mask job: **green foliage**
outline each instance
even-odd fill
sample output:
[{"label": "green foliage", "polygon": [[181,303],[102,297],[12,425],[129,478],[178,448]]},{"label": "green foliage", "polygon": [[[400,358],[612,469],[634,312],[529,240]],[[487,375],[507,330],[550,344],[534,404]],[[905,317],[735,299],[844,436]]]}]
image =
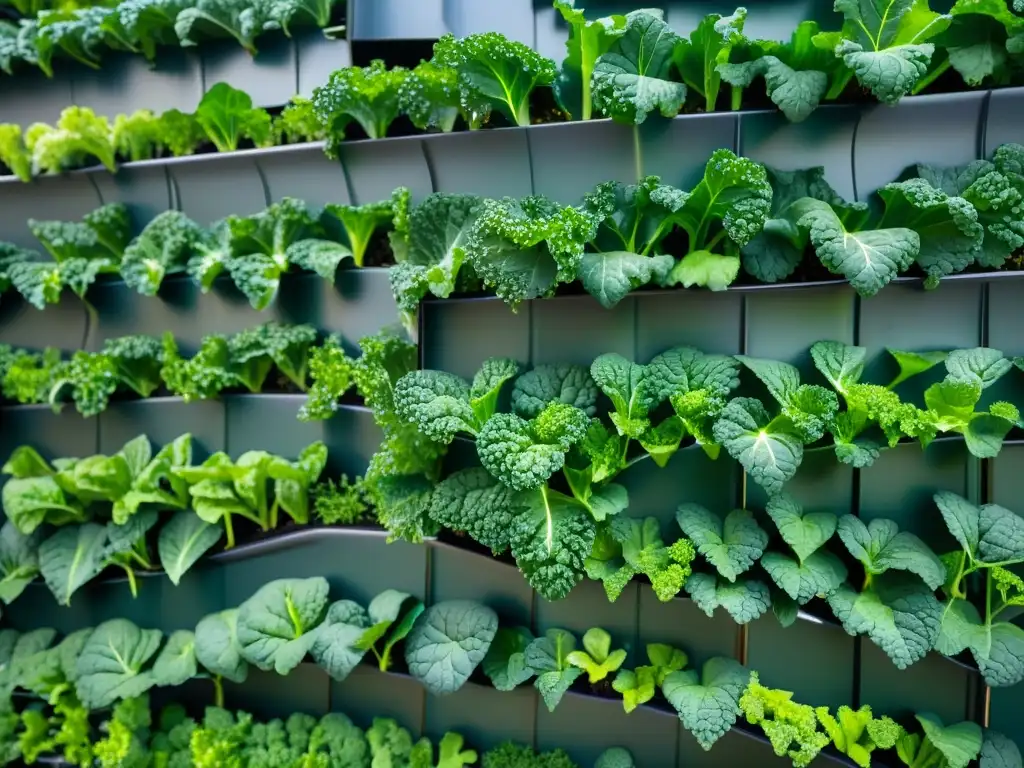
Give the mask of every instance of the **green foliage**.
[{"label": "green foliage", "polygon": [[334,71],[326,84],[314,90],[312,101],[314,113],[320,125],[324,127],[329,138],[329,147],[336,147],[344,136],[347,125],[355,120],[370,139],[384,138],[391,124],[399,116],[400,89],[409,74],[409,70],[399,67],[388,70],[382,60],[375,60],[367,67],[350,67]]},{"label": "green foliage", "polygon": [[270,115],[264,110],[253,106],[251,97],[242,91],[233,88],[226,83],[220,82],[212,86],[204,95],[196,109],[195,117],[210,141],[222,152],[236,151],[242,138],[250,140],[257,146],[268,146],[272,140]]},{"label": "green foliage", "polygon": [[[766,688],[760,684],[757,671],[750,673],[750,680],[745,691],[739,700],[739,707],[749,724],[760,726],[771,743],[776,756],[789,756],[797,768],[803,768],[811,764],[822,748],[829,744],[830,735],[818,731],[818,720],[813,707],[792,701],[793,692]],[[827,715],[827,708],[821,707],[818,711]],[[841,741],[835,740],[838,747]]]}]

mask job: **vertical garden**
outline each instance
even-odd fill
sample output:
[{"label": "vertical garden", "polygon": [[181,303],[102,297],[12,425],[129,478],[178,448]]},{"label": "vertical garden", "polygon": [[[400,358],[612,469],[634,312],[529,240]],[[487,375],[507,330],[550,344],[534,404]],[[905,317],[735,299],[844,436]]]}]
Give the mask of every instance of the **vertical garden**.
[{"label": "vertical garden", "polygon": [[0,763],[152,768],[524,768],[809,765],[1011,768],[1024,765],[1024,500],[1024,340],[1024,3],[1012,0],[752,0],[748,9],[671,0],[660,4],[427,0],[0,0],[0,601]]}]

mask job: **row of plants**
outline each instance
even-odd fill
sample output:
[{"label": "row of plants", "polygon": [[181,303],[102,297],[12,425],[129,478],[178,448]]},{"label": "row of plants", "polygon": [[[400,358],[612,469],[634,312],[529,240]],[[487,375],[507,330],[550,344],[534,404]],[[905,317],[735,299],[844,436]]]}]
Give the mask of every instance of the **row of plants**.
[{"label": "row of plants", "polygon": [[[239,607],[206,616],[193,631],[179,630],[166,639],[158,630],[143,630],[124,618],[72,633],[55,645],[55,630],[3,631],[5,691],[23,690],[69,708],[62,724],[77,722],[68,741],[76,739],[74,755],[87,754],[88,712],[121,702],[126,707],[155,686],[178,686],[197,676],[214,680],[215,706],[223,706],[222,680],[244,682],[251,667],[286,676],[308,657],[336,680],[343,681],[371,650],[381,671],[403,671],[436,696],[453,694],[473,679],[505,692],[532,681],[548,709],[554,711],[571,688],[590,695],[621,696],[626,713],[652,701],[677,713],[683,725],[707,751],[743,717],[767,735],[777,755],[790,757],[796,766],[806,766],[827,746],[865,767],[872,764],[872,754],[895,749],[905,765],[965,767],[980,755],[983,765],[1022,765],[1018,748],[1001,734],[968,722],[946,726],[935,715],[921,712],[907,730],[888,716],[876,717],[870,707],[829,709],[792,702],[792,692],[765,688],[756,674],[729,657],[716,657],[691,670],[685,651],[657,643],[645,647],[650,664],[624,670],[627,648],[613,648],[610,635],[598,627],[585,632],[581,649],[574,634],[555,627],[537,638],[525,628],[501,626],[495,611],[472,601],[448,601],[426,607],[415,597],[388,589],[364,608],[351,600],[331,601],[325,578],[269,581]],[[52,724],[30,707],[24,732],[44,734],[49,749],[72,746],[51,735]],[[242,745],[228,738],[207,756],[229,761]],[[108,746],[127,750],[132,728]],[[11,714],[5,730],[15,734],[18,716]],[[195,761],[197,768],[234,763]],[[189,735],[188,745],[195,749],[197,736]],[[610,692],[606,681],[615,673]]]},{"label": "row of plants", "polygon": [[124,0],[108,3],[62,4],[58,7],[43,7],[51,4],[37,0],[14,0],[13,4],[29,17],[13,22],[0,19],[0,70],[10,75],[27,66],[36,67],[50,77],[54,76],[54,59],[65,59],[99,70],[105,55],[112,51],[124,51],[142,55],[153,64],[159,48],[168,46],[193,47],[211,40],[233,39],[249,53],[256,56],[256,38],[268,31],[280,31],[290,37],[295,29],[313,26],[323,28],[328,36],[345,28],[330,26],[335,15],[336,0],[293,0],[289,2],[251,4],[233,0],[176,0],[168,3],[155,0]]},{"label": "row of plants", "polygon": [[88,289],[103,276],[119,275],[142,295],[155,296],[167,276],[186,273],[207,294],[222,275],[247,297],[253,308],[264,310],[277,295],[282,276],[293,269],[314,272],[332,284],[339,266],[349,258],[357,267],[378,256],[371,249],[379,239],[376,234],[389,228],[396,213],[408,209],[408,189],[398,188],[393,199],[361,205],[327,204],[321,211],[296,198],[286,198],[251,216],[229,216],[206,230],[180,211],[172,210],[157,215],[134,237],[135,223],[127,205],[120,203],[109,203],[89,213],[79,222],[29,220],[28,227],[52,259],[48,261],[36,251],[0,241],[0,290],[14,290],[38,310],[59,301],[66,287],[88,304]]},{"label": "row of plants", "polygon": [[[856,518],[805,511],[779,491],[797,472],[805,450],[831,450],[842,463],[867,468],[886,447],[911,438],[925,446],[941,432],[960,433],[973,455],[992,458],[1019,417],[1007,402],[979,408],[982,393],[1014,366],[997,351],[984,348],[927,354],[892,352],[899,371],[886,386],[860,381],[867,350],[832,342],[818,342],[810,354],[830,387],[801,383],[797,369],[784,363],[675,348],[640,366],[616,355],[600,356],[591,367],[545,364],[523,374],[512,360],[489,359],[471,384],[443,371],[415,371],[415,347],[388,336],[364,340],[365,355],[353,361],[334,343],[315,349],[306,418],[328,418],[355,385],[385,435],[381,450],[372,458],[365,481],[326,488],[321,519],[335,524],[364,519],[368,504],[392,537],[419,541],[444,529],[464,534],[498,556],[509,552],[531,586],[549,600],[563,599],[585,576],[601,580],[613,601],[633,578],[649,581],[660,599],[668,601],[684,590],[710,616],[719,607],[744,624],[772,609],[785,626],[795,621],[797,609],[821,597],[850,634],[867,634],[903,669],[935,649],[953,657],[969,649],[989,685],[1012,685],[1024,678],[1024,633],[999,615],[1024,601],[1024,590],[1005,566],[1024,559],[1004,538],[1002,560],[977,554],[978,542],[961,541],[967,554],[945,555],[966,575],[958,581],[924,543],[885,519],[866,526]],[[194,543],[175,569],[177,577],[220,539],[222,525],[233,546],[232,516],[249,520],[264,531],[275,528],[278,502],[296,523],[309,522],[308,489],[319,477],[327,451],[317,443],[296,464],[253,451],[234,462],[218,453],[196,468],[183,459],[164,467],[174,443],[148,465],[127,455],[150,448],[142,437],[116,456],[49,465],[29,448],[18,449],[3,470],[16,477],[3,487],[4,510],[24,537],[44,523],[82,522],[88,504],[101,499],[100,518],[152,527],[158,516],[145,503],[193,509],[179,531]],[[749,511],[718,512],[683,504],[676,516],[681,531],[667,545],[657,520],[628,518],[629,492],[617,480],[632,466],[649,458],[664,467],[678,450],[693,444],[714,460],[724,448],[769,495],[767,531]],[[59,532],[81,574],[93,578],[105,566],[98,524]],[[945,362],[946,376],[926,389],[924,409],[901,399],[897,387]],[[457,433],[475,441],[480,466],[442,469],[444,456]],[[753,397],[729,397],[740,382],[740,366],[754,373],[778,404],[777,414]],[[981,515],[1002,534],[1024,528],[1016,514],[998,507],[986,507]],[[270,498],[266,483],[296,482],[301,504]],[[965,576],[994,567],[981,592]],[[28,553],[9,570],[17,575],[33,563]],[[97,491],[92,476],[122,478]],[[171,495],[158,484],[169,477],[179,483]],[[838,530],[844,548],[824,548]],[[209,542],[190,535],[205,523]],[[697,552],[711,569],[693,568]],[[1001,593],[1001,604],[976,597]],[[859,567],[866,576],[860,589],[854,575]],[[782,542],[768,546],[777,531]],[[934,596],[945,585],[943,602]]]},{"label": "row of plants", "polygon": [[[564,116],[585,120],[598,113],[632,125],[642,123],[651,113],[671,117],[683,110],[711,112],[719,108],[772,105],[794,121],[804,120],[822,102],[860,98],[861,91],[888,105],[905,96],[925,91],[951,70],[958,75],[939,82],[952,89],[1023,82],[1024,18],[1006,3],[957,0],[948,14],[932,12],[927,1],[896,0],[881,11],[870,4],[836,3],[844,22],[839,30],[822,30],[816,21],[802,21],[787,41],[753,39],[743,33],[748,11],[739,7],[733,15],[709,14],[687,38],[674,33],[656,8],[589,20],[573,0],[555,0],[554,5],[568,25],[567,54],[561,66],[495,31],[456,38],[449,34],[436,43],[430,66],[414,76],[405,68],[340,69],[319,94],[321,119],[331,132],[341,132],[351,119],[361,123],[368,137],[381,138],[398,112],[404,81],[414,78],[415,124],[450,131],[460,113],[469,128],[477,127],[494,110],[511,124],[530,125],[534,91],[551,89]],[[42,12],[38,19],[0,26],[0,65],[8,72],[19,59],[52,74],[51,57],[58,50],[89,66],[98,67],[104,48],[135,51],[152,59],[161,44],[193,45],[203,37],[233,37],[253,53],[255,36],[266,29],[284,29],[303,22],[326,26],[332,15],[332,0],[294,2],[255,8],[224,0],[197,0],[167,8],[149,0],[125,0],[116,7]]]},{"label": "row of plants", "polygon": [[[309,385],[311,356],[319,349],[317,329],[308,325],[282,325],[271,321],[228,336],[216,334],[205,337],[193,356],[183,356],[170,331],[161,339],[143,334],[107,339],[100,352],[76,351],[66,361],[55,347],[37,353],[0,344],[0,389],[7,400],[24,404],[49,404],[57,413],[70,401],[85,418],[104,412],[112,399],[174,395],[187,402],[214,398],[223,394],[242,393],[306,391]],[[323,342],[329,354],[338,348],[337,338],[330,337]]]},{"label": "row of plants", "polygon": [[131,215],[123,204],[106,204],[77,222],[29,222],[30,228],[55,261],[44,261],[27,249],[0,244],[0,279],[39,309],[58,300],[65,285],[82,298],[98,275],[120,273],[129,285],[145,295],[156,295],[165,276],[186,272],[207,292],[217,276],[227,273],[256,309],[266,308],[276,296],[282,275],[295,268],[315,272],[331,282],[342,261],[392,263],[391,282],[396,301],[409,326],[422,299],[492,291],[515,309],[523,301],[552,295],[564,285],[579,286],[609,309],[641,287],[698,286],[720,291],[739,280],[760,283],[814,279],[831,274],[845,278],[861,296],[872,296],[901,274],[922,275],[928,288],[952,273],[1018,268],[1024,241],[1024,145],[1008,144],[997,148],[992,161],[976,161],[964,167],[914,166],[866,203],[846,203],[825,180],[822,167],[782,173],[720,148],[707,163],[702,181],[686,192],[650,176],[635,184],[601,183],[577,206],[563,206],[541,196],[495,199],[437,192],[411,206],[408,188],[396,188],[391,200],[357,206],[328,204],[319,212],[290,197],[251,217],[230,216],[206,231],[177,210],[158,215],[133,241]]},{"label": "row of plants", "polygon": [[212,151],[230,152],[249,147],[262,148],[323,140],[325,134],[317,123],[309,100],[296,96],[277,116],[254,105],[248,94],[222,82],[214,85],[205,93],[193,114],[172,108],[158,115],[145,109],[107,119],[86,107],[72,106],[65,108],[54,125],[38,122],[24,129],[13,123],[0,124],[0,163],[12,174],[27,183],[40,174],[57,174],[98,164],[115,174],[120,162],[135,162],[165,157],[183,157]]},{"label": "row of plants", "polygon": [[147,437],[137,436],[114,455],[55,459],[51,465],[30,447],[19,447],[1,469],[10,478],[3,487],[2,500],[7,519],[0,531],[0,550],[2,554],[0,597],[7,605],[17,599],[29,583],[40,575],[58,602],[67,606],[75,592],[111,566],[125,572],[133,597],[138,591],[136,571],[162,569],[174,584],[205,554],[225,538],[227,549],[235,545],[238,524],[247,536],[275,530],[286,518],[301,526],[311,522],[316,508],[322,508],[330,521],[332,507],[346,507],[358,520],[357,504],[363,496],[361,482],[317,485],[327,461],[327,449],[321,441],[311,444],[294,460],[259,451],[247,451],[234,460],[223,452],[214,453],[201,464],[192,465],[192,438],[187,433],[154,453]]},{"label": "row of plants", "polygon": [[[154,713],[147,693],[121,701],[100,719],[76,702],[73,693],[63,692],[49,702],[6,714],[0,756],[8,764],[19,759],[30,765],[43,761],[39,758],[59,755],[62,765],[103,768],[142,768],[161,765],[170,768],[369,768],[385,764],[397,768],[453,768],[480,763],[491,768],[579,768],[562,749],[539,753],[524,745],[505,742],[481,754],[466,747],[463,735],[447,731],[436,746],[426,736],[416,739],[393,718],[375,718],[365,732],[342,713],[332,712],[319,718],[301,712],[262,723],[245,711],[230,711],[218,706],[207,707],[201,718],[191,718],[183,705],[171,704]],[[594,768],[633,768],[632,756],[625,749],[615,746],[600,756]]]}]

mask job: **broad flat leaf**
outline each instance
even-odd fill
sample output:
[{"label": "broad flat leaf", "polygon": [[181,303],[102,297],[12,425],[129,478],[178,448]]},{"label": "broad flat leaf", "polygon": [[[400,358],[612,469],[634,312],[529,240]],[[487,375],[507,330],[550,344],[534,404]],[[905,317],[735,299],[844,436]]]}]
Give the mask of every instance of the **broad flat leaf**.
[{"label": "broad flat leaf", "polygon": [[462,687],[485,656],[498,628],[497,615],[492,609],[471,601],[458,600],[443,602],[433,605],[422,614],[405,642],[405,657],[410,675],[422,683],[429,693],[436,695],[450,694]]},{"label": "broad flat leaf", "polygon": [[380,669],[385,672],[390,664],[390,653],[395,644],[406,637],[425,608],[419,599],[409,594],[395,590],[385,590],[373,599],[368,608],[368,625],[356,642],[356,647],[363,651],[370,650],[382,639],[386,638],[380,656]]},{"label": "broad flat leaf", "polygon": [[935,366],[945,361],[947,353],[943,351],[915,352],[886,348],[899,366],[900,371],[896,378],[889,384],[889,388],[893,389],[899,384],[913,377],[928,371]]},{"label": "broad flat leaf", "polygon": [[609,309],[615,306],[632,291],[651,282],[660,282],[665,279],[675,262],[672,256],[668,255],[645,256],[624,251],[600,253],[585,253],[580,266],[579,276],[585,290],[597,299],[602,306]]},{"label": "broad flat leaf", "polygon": [[99,574],[104,566],[107,532],[105,527],[94,523],[62,527],[41,544],[39,550],[39,561],[40,571],[47,585],[60,604],[69,605],[71,597],[78,589]]},{"label": "broad flat leaf", "polygon": [[6,521],[0,530],[0,599],[6,604],[13,602],[34,579],[40,572],[38,550],[42,532],[38,530],[29,535],[22,534],[11,521]]},{"label": "broad flat leaf", "polygon": [[510,533],[511,550],[518,566],[532,587],[548,600],[561,600],[584,576],[584,562],[592,550],[596,533],[596,526],[591,513],[573,499],[541,486],[539,490],[520,492],[517,503],[520,510],[514,519]]},{"label": "broad flat leaf", "polygon": [[365,609],[353,601],[340,599],[330,606],[323,623],[314,631],[316,635],[310,649],[310,656],[334,681],[344,681],[364,657],[365,650],[356,645],[369,623],[369,618]]},{"label": "broad flat leaf", "polygon": [[23,534],[30,534],[45,522],[61,523],[68,520],[80,519],[81,513],[70,502],[53,476],[14,478],[5,483],[2,490],[2,506],[7,517]]},{"label": "broad flat leaf", "polygon": [[666,117],[673,117],[678,114],[686,97],[686,85],[671,81],[672,55],[679,38],[662,18],[648,12],[635,11],[627,15],[625,33],[614,42],[609,51],[598,58],[593,74],[592,95],[594,106],[608,116],[620,122],[639,125],[644,122],[650,113],[657,112]]},{"label": "broad flat leaf", "polygon": [[811,346],[811,355],[817,369],[828,381],[837,392],[844,394],[850,385],[858,383],[863,372],[867,349],[863,347],[853,346],[834,341],[820,341]]},{"label": "broad flat leaf", "polygon": [[222,526],[209,524],[201,519],[192,510],[180,510],[161,528],[158,540],[158,551],[161,564],[173,584],[178,585],[185,572],[189,570],[201,556],[211,549],[220,539],[223,532]]},{"label": "broad flat leaf", "polygon": [[991,625],[986,625],[973,605],[963,599],[951,598],[943,608],[940,632],[934,648],[946,656],[955,656],[966,649],[970,650],[987,684],[994,687],[1012,686],[1024,680],[1024,630],[1009,622],[997,622]]},{"label": "broad flat leaf", "polygon": [[844,275],[861,296],[872,296],[912,264],[920,249],[920,236],[908,228],[894,228],[849,232],[831,206],[820,202],[807,210],[798,222],[800,226],[808,228],[810,240],[822,264],[834,274]]},{"label": "broad flat leaf", "polygon": [[1011,360],[1005,357],[1000,350],[982,347],[977,348],[956,350],[951,351],[945,359],[945,364],[950,376],[959,380],[970,381],[985,389],[992,385],[1012,369],[1013,365]]},{"label": "broad flat leaf", "polygon": [[483,670],[495,688],[500,691],[510,691],[531,678],[535,673],[526,663],[525,650],[535,638],[530,631],[523,627],[513,627],[511,628],[499,628],[489,649],[482,663]]},{"label": "broad flat leaf", "polygon": [[17,479],[48,476],[54,474],[54,470],[44,458],[33,448],[29,446],[19,446],[11,454],[0,470],[3,474],[11,475]]},{"label": "broad flat leaf", "polygon": [[867,525],[859,518],[852,515],[845,515],[839,520],[838,529],[839,536],[852,556],[861,562],[869,574],[881,574],[891,570],[903,570],[916,574],[932,589],[938,589],[946,580],[946,570],[941,561],[922,540],[908,532],[900,532],[896,523],[890,520],[876,518]]},{"label": "broad flat leaf", "polygon": [[543,637],[539,637],[530,643],[525,652],[526,666],[538,675],[534,685],[540,693],[549,711],[553,712],[572,683],[582,674],[583,670],[570,664],[567,657],[576,648],[576,638],[569,632],[562,629],[554,628],[548,630]]},{"label": "broad flat leaf", "polygon": [[683,532],[694,544],[697,549],[718,571],[721,576],[731,582],[751,567],[761,556],[768,541],[768,535],[757,523],[750,511],[737,509],[729,512],[724,520],[700,505],[690,503],[679,506],[676,515],[676,520]]},{"label": "broad flat leaf", "polygon": [[924,657],[938,640],[943,606],[936,600],[932,591],[917,578],[901,573],[890,573],[872,577],[871,589],[863,593],[857,593],[848,585],[842,585],[826,599],[847,633],[854,635],[865,634],[885,652],[899,669],[904,669]]},{"label": "broad flat leaf", "polygon": [[320,576],[306,579],[280,579],[267,583],[239,607],[237,618],[237,634],[242,656],[247,661],[263,671],[275,670],[278,674],[285,675],[301,663],[316,637],[315,631],[322,622],[327,609],[329,588],[327,581]]},{"label": "broad flat leaf", "polygon": [[698,608],[709,617],[713,617],[715,608],[723,607],[737,624],[746,624],[760,617],[770,608],[771,599],[768,587],[756,580],[743,578],[733,583],[723,581],[710,574],[698,573],[690,576],[685,583],[686,590]]},{"label": "broad flat leaf", "polygon": [[766,511],[776,525],[782,538],[790,547],[800,560],[804,560],[823,546],[835,534],[838,518],[830,512],[805,512],[792,496],[783,493],[769,499],[766,505]]},{"label": "broad flat leaf", "polygon": [[704,16],[688,39],[682,39],[675,48],[673,57],[685,83],[694,91],[705,98],[705,112],[714,112],[722,78],[718,64],[728,61],[731,48],[746,41],[743,31],[747,10],[739,7],[733,15],[724,17],[715,13]]},{"label": "broad flat leaf", "polygon": [[625,32],[626,17],[622,15],[613,15],[593,20],[586,19],[583,9],[575,7],[575,0],[557,0],[554,4],[569,27],[569,36],[566,42],[567,55],[563,63],[559,77],[555,83],[555,91],[561,106],[576,119],[588,120],[591,115],[591,106],[589,102],[590,84],[597,58],[607,52],[615,40]]},{"label": "broad flat leaf", "polygon": [[77,680],[76,691],[83,705],[91,709],[105,708],[118,699],[129,698],[140,695],[157,683],[151,671],[144,671],[144,667],[156,655],[164,636],[159,630],[142,630],[127,619],[113,619],[98,625],[86,642],[76,663]]},{"label": "broad flat leaf", "polygon": [[847,577],[847,569],[839,559],[830,552],[822,550],[812,554],[800,561],[776,552],[766,552],[761,559],[761,565],[779,588],[800,605],[805,604],[818,595],[827,596],[841,585]]},{"label": "broad flat leaf", "polygon": [[967,200],[957,196],[949,196],[923,179],[912,179],[888,184],[877,192],[887,206],[881,223],[911,229],[919,235],[920,245],[916,260],[926,274],[935,279],[963,271],[974,262],[981,248],[984,232],[976,210]]},{"label": "broad flat leaf", "polygon": [[676,671],[667,676],[662,686],[663,694],[677,712],[684,727],[691,732],[704,750],[710,750],[714,743],[732,727],[740,711],[738,702],[749,681],[749,672],[733,659],[718,657],[711,659],[704,664],[701,677],[694,671]]},{"label": "broad flat leaf", "polygon": [[933,497],[950,532],[975,561],[991,564],[1024,562],[1024,520],[1014,512],[996,504],[976,505],[951,492],[939,492]]},{"label": "broad flat leaf", "polygon": [[957,598],[950,598],[943,608],[939,635],[934,648],[945,656],[956,656],[966,649],[986,643],[987,632],[976,608],[968,601]]},{"label": "broad flat leaf", "polygon": [[248,676],[249,665],[242,656],[237,634],[238,609],[231,609],[208,615],[198,622],[195,632],[195,648],[197,661],[213,675],[222,677],[236,683],[243,683]]},{"label": "broad flat leaf", "polygon": [[803,442],[793,426],[788,420],[772,419],[760,401],[752,398],[735,398],[726,406],[714,427],[714,437],[743,467],[753,480],[763,487],[769,495],[778,493],[786,482],[794,476],[803,458]]},{"label": "broad flat leaf", "polygon": [[157,686],[178,686],[195,677],[197,669],[195,634],[189,630],[177,630],[170,635],[155,661],[152,670],[152,674]]},{"label": "broad flat leaf", "polygon": [[944,726],[941,719],[933,713],[925,712],[914,715],[922,727],[926,738],[943,756],[949,768],[967,768],[968,764],[978,756],[982,746],[983,736],[981,727],[975,723],[963,722],[949,726]]},{"label": "broad flat leaf", "polygon": [[996,731],[986,728],[984,734],[984,739],[980,754],[980,768],[1022,768],[1024,764],[1020,750],[1012,739]]},{"label": "broad flat leaf", "polygon": [[734,282],[739,272],[740,261],[738,257],[718,254],[705,250],[699,250],[688,254],[673,267],[664,283],[669,286],[680,284],[687,288],[695,286],[708,288],[713,291],[722,291]]}]

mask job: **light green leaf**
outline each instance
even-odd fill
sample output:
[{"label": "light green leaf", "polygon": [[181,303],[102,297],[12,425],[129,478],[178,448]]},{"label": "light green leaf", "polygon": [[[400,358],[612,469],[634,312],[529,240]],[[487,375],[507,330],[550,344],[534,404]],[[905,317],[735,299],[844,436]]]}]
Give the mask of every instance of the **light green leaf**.
[{"label": "light green leaf", "polygon": [[858,516],[844,515],[838,522],[838,535],[852,556],[861,562],[869,574],[882,574],[891,570],[903,570],[918,575],[932,590],[937,589],[946,581],[946,570],[941,561],[922,540],[908,532],[900,532],[896,523],[890,520],[878,518],[872,520],[866,525]]},{"label": "light green leaf", "polygon": [[766,511],[776,525],[782,537],[802,562],[828,542],[835,532],[838,520],[836,516],[829,512],[805,512],[795,499],[787,494],[780,494],[768,500],[766,507]]},{"label": "light green leaf", "polygon": [[769,495],[778,493],[784,484],[794,476],[803,458],[803,441],[789,419],[772,419],[759,400],[751,398],[735,398],[726,406],[714,427],[714,437],[743,467],[753,480],[763,487]]},{"label": "light green leaf", "polygon": [[688,254],[672,268],[665,281],[668,286],[681,284],[687,288],[695,286],[708,288],[713,291],[722,291],[734,282],[739,272],[740,262],[739,257],[716,254],[706,250],[698,250]]},{"label": "light green leaf", "polygon": [[160,530],[158,541],[158,551],[161,564],[173,584],[178,585],[182,577],[195,563],[204,554],[208,551],[220,540],[223,530],[221,526],[208,524],[191,510],[179,510]]}]

